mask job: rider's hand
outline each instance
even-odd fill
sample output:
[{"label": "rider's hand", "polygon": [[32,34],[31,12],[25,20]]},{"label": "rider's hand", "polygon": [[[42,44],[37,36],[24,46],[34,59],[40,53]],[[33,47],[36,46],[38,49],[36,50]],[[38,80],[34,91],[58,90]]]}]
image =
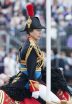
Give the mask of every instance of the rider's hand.
[{"label": "rider's hand", "polygon": [[34,83],[35,88],[39,89],[39,82],[35,82],[37,83]]}]

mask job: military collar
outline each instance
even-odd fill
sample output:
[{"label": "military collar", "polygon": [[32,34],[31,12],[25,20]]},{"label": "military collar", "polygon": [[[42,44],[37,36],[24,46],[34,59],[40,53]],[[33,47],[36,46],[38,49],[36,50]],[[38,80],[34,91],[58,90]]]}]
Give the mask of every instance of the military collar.
[{"label": "military collar", "polygon": [[33,46],[34,44],[34,47],[37,43],[37,41],[36,41],[30,36],[28,36],[28,38],[30,42],[30,44],[31,42]]}]

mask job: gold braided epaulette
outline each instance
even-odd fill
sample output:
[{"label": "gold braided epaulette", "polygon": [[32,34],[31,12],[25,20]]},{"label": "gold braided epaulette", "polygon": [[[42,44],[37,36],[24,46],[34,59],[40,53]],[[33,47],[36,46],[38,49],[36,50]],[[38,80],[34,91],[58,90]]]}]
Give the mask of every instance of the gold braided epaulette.
[{"label": "gold braided epaulette", "polygon": [[26,55],[25,60],[27,63],[27,60],[33,48],[31,45],[30,45],[28,49]]},{"label": "gold braided epaulette", "polygon": [[33,46],[34,48],[36,44],[35,43],[32,39],[29,39],[30,45],[28,49],[26,54],[25,61],[27,61],[28,57],[30,54],[33,48]]}]

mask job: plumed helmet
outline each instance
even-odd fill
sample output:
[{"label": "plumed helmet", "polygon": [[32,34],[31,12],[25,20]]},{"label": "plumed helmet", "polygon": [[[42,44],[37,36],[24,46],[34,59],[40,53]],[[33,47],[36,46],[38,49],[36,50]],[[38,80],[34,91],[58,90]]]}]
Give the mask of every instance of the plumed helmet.
[{"label": "plumed helmet", "polygon": [[33,5],[29,3],[26,7],[28,16],[28,21],[27,19],[26,25],[24,29],[21,31],[28,31],[29,30],[30,31],[34,29],[45,29],[45,27],[41,25],[39,18],[34,16],[34,10]]}]

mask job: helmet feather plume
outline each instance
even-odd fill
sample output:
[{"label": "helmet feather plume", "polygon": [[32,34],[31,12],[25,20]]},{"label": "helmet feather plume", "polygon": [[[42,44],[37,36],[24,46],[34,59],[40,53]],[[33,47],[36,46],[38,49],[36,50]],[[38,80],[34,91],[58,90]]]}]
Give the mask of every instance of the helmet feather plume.
[{"label": "helmet feather plume", "polygon": [[30,3],[25,7],[27,8],[27,12],[28,16],[33,17],[34,17],[34,8],[32,4]]}]

